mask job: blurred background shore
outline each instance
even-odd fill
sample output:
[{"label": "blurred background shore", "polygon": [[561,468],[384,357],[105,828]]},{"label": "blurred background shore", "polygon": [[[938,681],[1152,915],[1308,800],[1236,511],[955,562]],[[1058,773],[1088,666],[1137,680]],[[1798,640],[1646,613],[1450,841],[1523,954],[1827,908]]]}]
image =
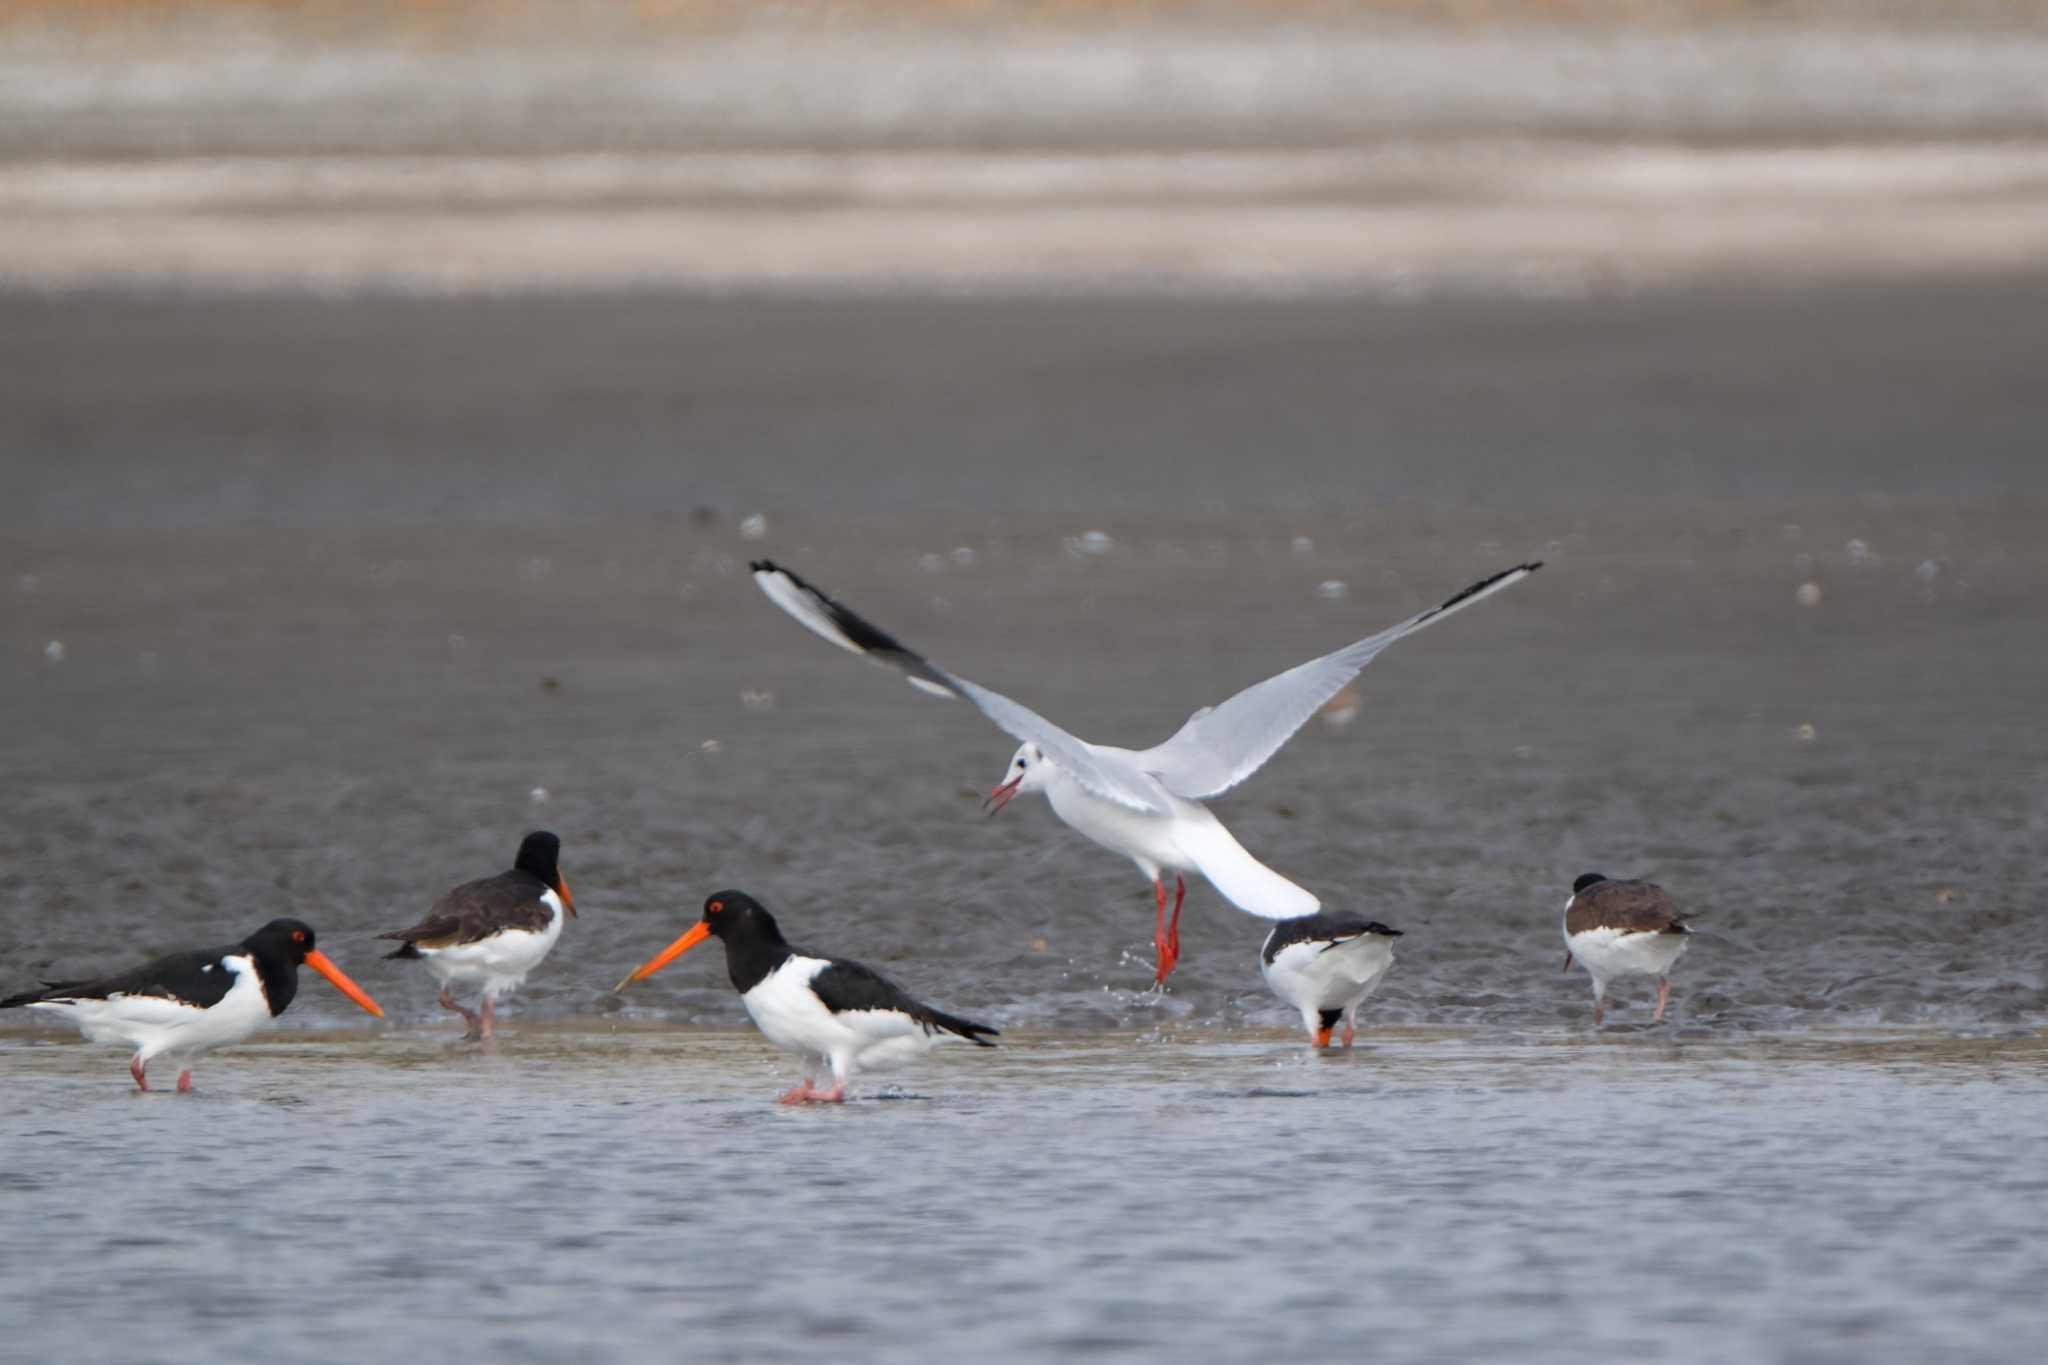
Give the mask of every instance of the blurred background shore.
[{"label": "blurred background shore", "polygon": [[2034,269],[2048,248],[2048,5],[2034,0],[1917,5],[1881,0],[1449,0],[1445,3],[857,3],[760,6],[705,0],[587,3],[46,3],[0,0],[0,282],[29,289],[97,285],[490,291],[672,284],[709,287],[1350,289],[1399,294],[1462,288],[1550,295],[1663,289],[1719,281],[1981,276]]}]

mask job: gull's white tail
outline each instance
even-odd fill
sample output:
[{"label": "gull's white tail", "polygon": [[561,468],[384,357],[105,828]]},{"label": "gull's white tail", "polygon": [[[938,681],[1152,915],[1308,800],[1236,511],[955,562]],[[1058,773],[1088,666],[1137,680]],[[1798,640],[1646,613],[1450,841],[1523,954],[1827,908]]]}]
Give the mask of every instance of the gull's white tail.
[{"label": "gull's white tail", "polygon": [[1268,919],[1288,919],[1316,913],[1320,908],[1320,899],[1257,860],[1239,844],[1229,831],[1203,808],[1195,807],[1201,816],[1181,821],[1174,831],[1174,841],[1220,895],[1245,912]]}]

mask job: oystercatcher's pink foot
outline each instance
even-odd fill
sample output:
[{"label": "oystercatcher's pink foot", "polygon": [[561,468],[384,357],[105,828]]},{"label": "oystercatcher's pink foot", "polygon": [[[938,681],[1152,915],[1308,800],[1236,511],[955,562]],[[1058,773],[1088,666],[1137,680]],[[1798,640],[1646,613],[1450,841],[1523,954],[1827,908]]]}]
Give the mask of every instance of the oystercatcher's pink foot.
[{"label": "oystercatcher's pink foot", "polygon": [[1664,1016],[1669,1002],[1671,990],[1668,978],[1659,977],[1658,1003],[1652,1021],[1653,1023],[1660,1022]]},{"label": "oystercatcher's pink foot", "polygon": [[1353,1045],[1355,1034],[1355,1025],[1348,1019],[1345,1023],[1341,1039],[1343,1048],[1350,1049]]},{"label": "oystercatcher's pink foot", "polygon": [[831,1090],[817,1090],[810,1078],[806,1078],[802,1084],[779,1097],[779,1103],[785,1105],[798,1105],[810,1103],[841,1103],[844,1099],[844,1083],[837,1080]]},{"label": "oystercatcher's pink foot", "polygon": [[131,1060],[130,1070],[139,1090],[147,1092],[150,1088],[147,1082],[143,1062],[137,1058]]},{"label": "oystercatcher's pink foot", "polygon": [[190,1093],[192,1089],[192,1072],[188,1069],[181,1072],[178,1078],[176,1089],[177,1093]]},{"label": "oystercatcher's pink foot", "polygon": [[481,1016],[456,1002],[452,995],[450,986],[444,985],[437,1002],[443,1009],[460,1014],[464,1018],[467,1028],[465,1035],[465,1040],[476,1040],[482,1037],[482,1021]]}]

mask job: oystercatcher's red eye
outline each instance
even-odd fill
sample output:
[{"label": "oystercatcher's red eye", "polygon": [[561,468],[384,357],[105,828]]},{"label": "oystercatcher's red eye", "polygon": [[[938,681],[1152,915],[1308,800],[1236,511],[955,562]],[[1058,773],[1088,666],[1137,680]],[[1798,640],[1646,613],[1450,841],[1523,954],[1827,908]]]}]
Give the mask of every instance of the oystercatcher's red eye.
[{"label": "oystercatcher's red eye", "polygon": [[725,907],[722,900],[714,900],[707,906],[708,910],[714,913],[718,913],[723,911]]},{"label": "oystercatcher's red eye", "polygon": [[303,942],[305,939],[305,933],[301,930],[294,930],[292,936],[294,942]]}]

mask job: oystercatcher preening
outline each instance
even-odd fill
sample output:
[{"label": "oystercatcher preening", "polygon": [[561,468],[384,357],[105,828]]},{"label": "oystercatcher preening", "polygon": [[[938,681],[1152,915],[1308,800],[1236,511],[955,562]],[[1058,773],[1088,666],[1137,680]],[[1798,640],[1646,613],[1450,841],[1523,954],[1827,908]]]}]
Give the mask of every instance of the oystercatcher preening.
[{"label": "oystercatcher preening", "polygon": [[383,1012],[371,998],[315,948],[314,930],[300,920],[276,918],[237,944],[173,954],[123,972],[88,981],[44,983],[44,989],[0,999],[0,1008],[23,1006],[67,1019],[91,1042],[135,1047],[130,1069],[138,1088],[148,1091],[145,1068],[155,1057],[168,1056],[187,1063],[176,1084],[180,1092],[191,1090],[190,1060],[203,1052],[244,1040],[271,1018],[282,1014],[296,996],[300,963],[312,967],[361,1008],[380,1018]]},{"label": "oystercatcher preening", "polygon": [[782,1104],[843,1101],[846,1083],[859,1071],[885,1069],[918,1057],[950,1035],[988,1048],[999,1030],[941,1012],[910,997],[888,979],[860,963],[809,953],[786,942],[771,914],[745,891],[727,890],[707,897],[700,922],[617,985],[617,990],[654,974],[708,937],[717,936],[725,945],[729,975],[751,1018],[764,1036],[780,1047],[827,1062],[835,1079],[831,1090],[816,1090],[810,1077],[780,1097]]},{"label": "oystercatcher preening", "polygon": [[[576,917],[576,906],[558,867],[560,839],[542,830],[525,836],[511,870],[458,886],[441,897],[423,921],[409,929],[381,934],[379,938],[404,940],[402,947],[386,956],[393,959],[422,958],[442,985],[438,1004],[465,1017],[469,1039],[491,1039],[495,1000],[520,985],[548,954],[561,934],[564,916]],[[456,984],[481,986],[481,1012],[468,1010],[454,999],[452,991]]]},{"label": "oystercatcher preening", "polygon": [[1687,948],[1692,931],[1671,897],[1660,886],[1640,880],[1614,881],[1597,872],[1577,877],[1562,922],[1567,951],[1562,969],[1568,970],[1575,958],[1585,966],[1593,982],[1595,1027],[1604,1021],[1604,999],[1609,981],[1620,977],[1642,975],[1658,978],[1658,1003],[1651,1022],[1661,1021],[1670,1000],[1669,971]]},{"label": "oystercatcher preening", "polygon": [[[1541,565],[1526,563],[1490,576],[1400,624],[1251,686],[1220,704],[1197,711],[1165,742],[1143,751],[1090,744],[1007,697],[941,669],[786,569],[762,560],[751,567],[763,593],[812,631],[836,645],[901,671],[922,691],[968,700],[1001,729],[1023,742],[987,802],[997,812],[1020,792],[1043,791],[1058,818],[1090,839],[1132,860],[1155,889],[1157,981],[1165,982],[1179,956],[1178,920],[1185,887],[1181,872],[1198,871],[1228,900],[1247,913],[1273,920],[1311,915],[1321,907],[1318,898],[1253,858],[1203,804],[1251,777],[1327,702],[1389,645],[1524,579]],[[1177,871],[1172,922],[1166,917],[1165,869]]]},{"label": "oystercatcher preening", "polygon": [[1279,922],[1268,935],[1261,952],[1261,971],[1273,993],[1299,1010],[1315,1047],[1328,1047],[1334,1027],[1341,1021],[1343,1046],[1350,1047],[1354,1041],[1356,1010],[1378,985],[1393,962],[1393,940],[1403,932],[1353,915],[1321,913]]}]

